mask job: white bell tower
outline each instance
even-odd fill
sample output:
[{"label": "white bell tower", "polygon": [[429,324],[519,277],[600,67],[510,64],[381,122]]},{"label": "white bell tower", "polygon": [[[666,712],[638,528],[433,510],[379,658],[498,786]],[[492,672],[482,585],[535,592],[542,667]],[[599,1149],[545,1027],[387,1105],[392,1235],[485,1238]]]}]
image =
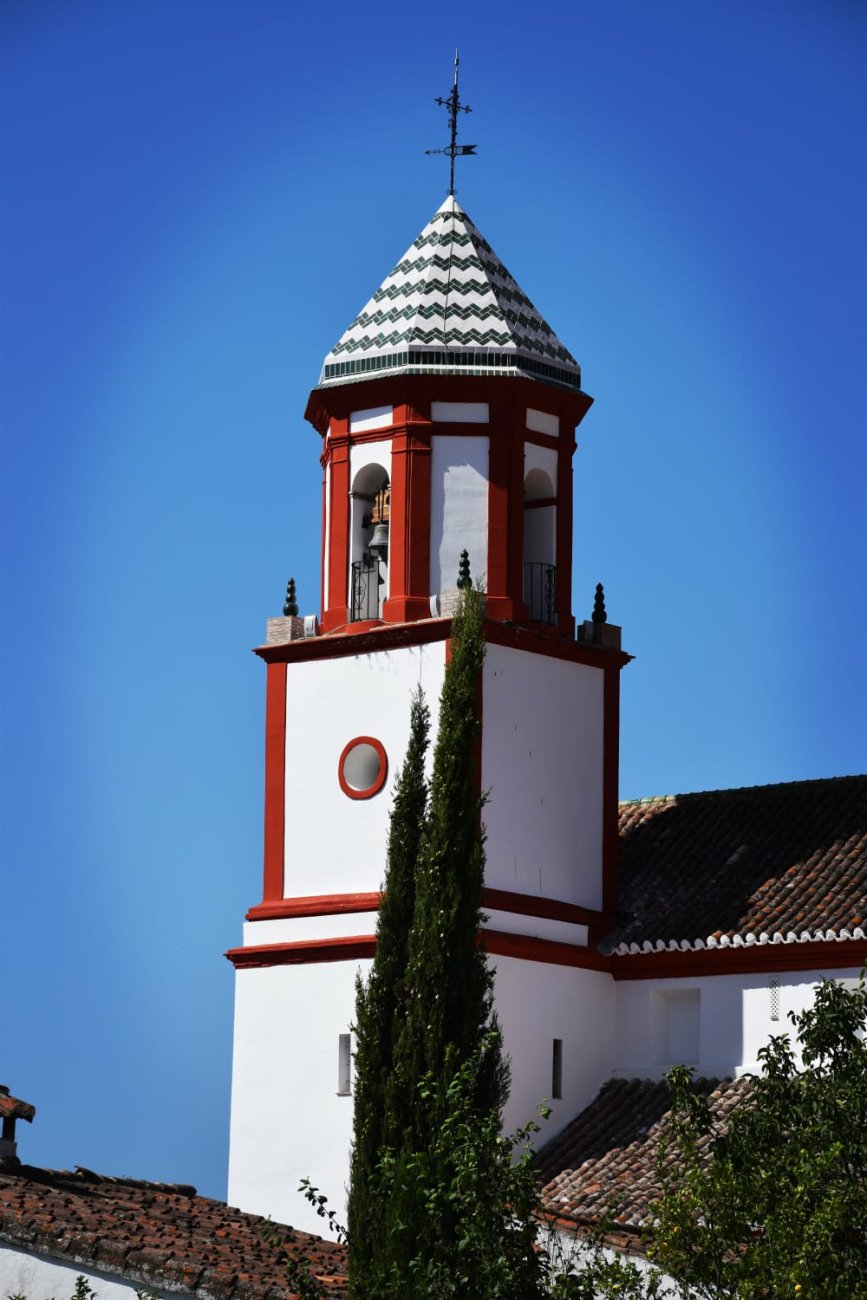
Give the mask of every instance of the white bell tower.
[{"label": "white bell tower", "polygon": [[552,1101],[551,1136],[588,1102],[613,1065],[613,985],[594,944],[612,925],[616,899],[619,672],[628,659],[601,608],[576,632],[571,608],[572,476],[575,430],[593,400],[582,391],[579,366],[516,284],[454,197],[450,195],[327,357],[305,413],[322,438],[323,530],[321,611],[317,620],[271,619],[267,644],[257,650],[267,667],[264,897],[247,913],[242,946],[227,954],[237,970],[229,1184],[230,1203],[314,1231],[323,1226],[296,1191],[307,1176],[342,1210],[352,1119],[350,1040],[356,974],[370,966],[384,861],[392,777],[404,760],[412,689],[423,685],[435,728],[462,552],[487,592],[480,748],[487,834],[484,943],[496,969],[496,1002],[513,1071],[506,1127],[526,1121],[544,1097]]}]

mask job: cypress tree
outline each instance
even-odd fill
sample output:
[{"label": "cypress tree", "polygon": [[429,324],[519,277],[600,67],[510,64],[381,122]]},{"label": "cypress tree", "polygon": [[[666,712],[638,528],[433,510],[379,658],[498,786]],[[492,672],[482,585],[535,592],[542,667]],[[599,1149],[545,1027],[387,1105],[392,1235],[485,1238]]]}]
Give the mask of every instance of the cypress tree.
[{"label": "cypress tree", "polygon": [[396,782],[388,838],[384,892],[379,911],[376,954],[367,982],[356,981],[354,1116],[354,1129],[346,1226],[352,1245],[350,1259],[353,1296],[376,1296],[375,1267],[383,1254],[385,1225],[378,1167],[383,1150],[397,1146],[405,1121],[400,1096],[395,1094],[393,1073],[395,1044],[404,1014],[408,940],[414,917],[417,862],[427,808],[425,762],[429,741],[430,714],[420,689],[412,699],[409,746],[401,772]]},{"label": "cypress tree", "polygon": [[522,1154],[515,1164],[512,1140],[500,1134],[501,1113],[509,1085],[493,1004],[493,975],[477,943],[484,864],[478,755],[480,677],[484,655],[481,594],[464,589],[453,621],[429,791],[423,776],[429,717],[420,696],[413,700],[410,748],[396,788],[389,835],[385,891],[377,932],[377,952],[368,982],[357,986],[355,1116],[348,1217],[351,1300],[438,1300],[471,1296],[476,1300],[528,1300],[541,1294],[543,1267],[536,1248],[535,1186],[529,1166],[529,1128],[519,1135]]},{"label": "cypress tree", "polygon": [[405,992],[406,1015],[394,1051],[395,1091],[409,1102],[408,1118],[389,1166],[390,1192],[387,1207],[389,1270],[382,1275],[383,1294],[403,1297],[427,1296],[430,1278],[448,1275],[464,1234],[461,1205],[453,1193],[461,1162],[475,1164],[479,1154],[442,1140],[444,1133],[455,1132],[455,1108],[459,1106],[464,1134],[494,1116],[494,1133],[508,1089],[508,1072],[503,1059],[493,1006],[493,974],[477,944],[484,865],[480,783],[476,741],[479,734],[479,691],[484,652],[482,595],[473,590],[463,590],[452,624],[449,659],[442,690],[425,831],[419,847],[413,924],[409,936]]},{"label": "cypress tree", "polygon": [[[416,879],[414,920],[410,934],[406,987],[407,1016],[396,1048],[396,1069],[405,1092],[415,1089],[419,1080],[429,1075],[447,1086],[460,1064],[481,1051],[478,1103],[481,1109],[502,1106],[508,1081],[497,1050],[485,1034],[493,1025],[493,976],[483,952],[477,946],[484,865],[480,783],[476,742],[479,732],[479,691],[484,652],[481,594],[471,590],[463,592],[452,623],[450,653],[442,692],[425,833],[421,841]],[[416,1141],[424,1146],[438,1125],[439,1117],[424,1106],[416,1106],[413,1118]]]}]

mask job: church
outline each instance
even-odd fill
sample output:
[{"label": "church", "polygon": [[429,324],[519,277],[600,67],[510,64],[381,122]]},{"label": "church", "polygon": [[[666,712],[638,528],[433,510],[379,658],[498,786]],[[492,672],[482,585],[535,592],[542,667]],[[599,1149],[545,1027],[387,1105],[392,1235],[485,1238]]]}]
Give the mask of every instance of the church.
[{"label": "church", "polygon": [[[577,429],[591,407],[578,364],[451,194],[327,355],[305,414],[321,439],[323,476],[321,609],[268,620],[267,642],[257,650],[267,670],[264,892],[247,913],[241,945],[227,953],[237,973],[228,1200],[242,1208],[316,1228],[316,1217],[296,1198],[299,1179],[308,1177],[340,1207],[352,1126],[352,1025],[356,976],[371,964],[389,815],[388,789],[407,746],[411,691],[421,685],[435,717],[462,561],[486,592],[486,654],[481,691],[480,787],[487,792],[483,943],[496,972],[495,997],[513,1078],[504,1124],[511,1131],[549,1100],[547,1169],[563,1182],[554,1153],[573,1159],[571,1122],[635,1079],[656,1086],[669,1065],[684,1061],[708,1078],[734,1077],[756,1068],[758,1049],[809,1001],[820,974],[854,979],[867,955],[865,844],[867,782],[857,778],[618,803],[619,676],[631,659],[585,575],[572,575],[572,481]],[[588,591],[587,611],[572,609],[573,589]]]},{"label": "church", "polygon": [[0,1250],[5,1291],[37,1300],[68,1293],[82,1273],[104,1300],[141,1288],[244,1300],[280,1285],[258,1235],[258,1215],[294,1225],[323,1282],[342,1295],[343,1264],[337,1247],[303,1236],[322,1224],[296,1190],[303,1177],[326,1191],[340,1218],[352,1128],[352,1027],[356,979],[372,963],[392,786],[408,741],[411,694],[421,685],[435,719],[459,585],[477,580],[486,599],[479,753],[487,854],[481,940],[496,971],[495,999],[513,1075],[505,1128],[527,1122],[543,1099],[552,1107],[539,1159],[548,1210],[562,1223],[592,1224],[613,1182],[628,1189],[622,1245],[635,1245],[649,1206],[654,1137],[666,1106],[660,1081],[670,1065],[683,1062],[716,1086],[719,1107],[730,1105],[763,1044],[807,1004],[821,975],[854,981],[867,957],[867,777],[850,777],[619,802],[618,775],[620,676],[631,660],[593,577],[571,571],[576,430],[592,406],[577,363],[451,193],[325,358],[305,414],[322,444],[321,598],[318,610],[299,612],[291,587],[282,616],[270,618],[257,654],[265,666],[265,802],[262,895],[250,900],[240,943],[226,954],[236,971],[228,1206],[197,1196],[194,1188],[35,1169],[18,1160],[15,1123],[34,1120],[34,1106],[0,1092]]}]

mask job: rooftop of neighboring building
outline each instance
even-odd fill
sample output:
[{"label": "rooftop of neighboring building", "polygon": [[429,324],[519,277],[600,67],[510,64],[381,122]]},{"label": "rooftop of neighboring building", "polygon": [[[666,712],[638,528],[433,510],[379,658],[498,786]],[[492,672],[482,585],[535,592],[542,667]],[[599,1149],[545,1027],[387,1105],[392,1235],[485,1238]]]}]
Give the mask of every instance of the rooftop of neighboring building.
[{"label": "rooftop of neighboring building", "polygon": [[[71,1267],[93,1268],[129,1280],[133,1286],[171,1290],[216,1300],[291,1300],[292,1291],[275,1247],[265,1244],[262,1235],[263,1218],[196,1194],[194,1187],[101,1176],[81,1167],[72,1172],[15,1165],[0,1170],[0,1242],[71,1263]],[[334,1299],[346,1296],[346,1255],[343,1246],[287,1227],[282,1233],[310,1262],[312,1272]]]}]

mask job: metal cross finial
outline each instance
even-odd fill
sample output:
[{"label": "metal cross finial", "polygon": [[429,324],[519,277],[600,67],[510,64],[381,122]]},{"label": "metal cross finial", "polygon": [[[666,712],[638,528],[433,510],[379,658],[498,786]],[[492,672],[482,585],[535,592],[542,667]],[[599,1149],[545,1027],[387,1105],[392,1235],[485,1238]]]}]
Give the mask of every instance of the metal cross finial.
[{"label": "metal cross finial", "polygon": [[425,150],[427,155],[441,154],[450,157],[450,184],[449,193],[452,197],[455,193],[455,157],[475,155],[476,145],[458,145],[457,140],[457,131],[458,113],[463,112],[468,113],[472,111],[469,105],[461,104],[459,97],[459,55],[456,49],[454,63],[454,84],[447,98],[437,97],[435,101],[438,105],[447,107],[450,132],[450,144],[445,148]]}]

